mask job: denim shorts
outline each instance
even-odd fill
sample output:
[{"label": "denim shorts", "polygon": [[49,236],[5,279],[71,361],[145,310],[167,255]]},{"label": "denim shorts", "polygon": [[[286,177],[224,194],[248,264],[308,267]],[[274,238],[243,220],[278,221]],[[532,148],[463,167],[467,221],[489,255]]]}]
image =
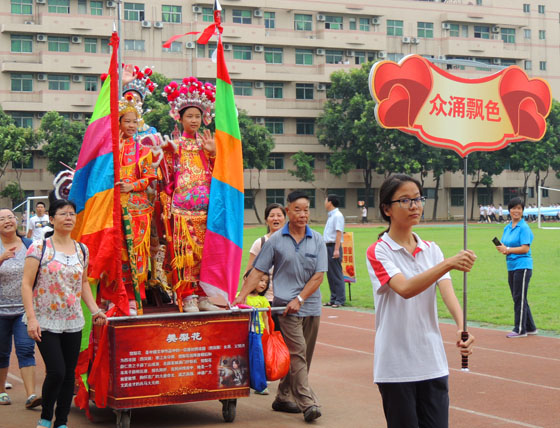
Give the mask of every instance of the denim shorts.
[{"label": "denim shorts", "polygon": [[35,348],[35,341],[28,336],[27,327],[22,321],[23,314],[19,315],[0,317],[0,368],[7,368],[10,364],[10,357],[12,349],[12,335],[15,344],[16,354],[20,368],[35,366],[35,360],[34,356]]}]

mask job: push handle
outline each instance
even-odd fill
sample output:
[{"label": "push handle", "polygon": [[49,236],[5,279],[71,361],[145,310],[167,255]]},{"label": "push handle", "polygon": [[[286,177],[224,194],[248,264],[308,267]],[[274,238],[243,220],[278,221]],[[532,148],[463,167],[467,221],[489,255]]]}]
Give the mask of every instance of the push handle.
[{"label": "push handle", "polygon": [[[462,355],[462,360],[461,369],[465,371],[468,371],[468,355]],[[461,336],[461,340],[463,341],[467,341],[469,337],[469,333],[466,331],[462,331]]]}]

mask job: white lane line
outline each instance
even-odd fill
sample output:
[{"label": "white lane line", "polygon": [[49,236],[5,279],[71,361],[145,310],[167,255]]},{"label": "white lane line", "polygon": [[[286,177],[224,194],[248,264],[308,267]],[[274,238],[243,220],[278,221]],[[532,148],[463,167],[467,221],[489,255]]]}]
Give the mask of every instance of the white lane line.
[{"label": "white lane line", "polygon": [[334,345],[328,344],[321,342],[316,342],[317,344],[342,350],[364,354],[368,355],[373,356],[373,352],[371,352],[363,351],[345,347]]},{"label": "white lane line", "polygon": [[471,414],[488,418],[517,425],[520,426],[532,428],[543,428],[542,426],[534,425],[521,422],[507,418],[503,418],[496,416],[474,411],[473,410],[465,409],[450,405],[450,408],[459,411]]},{"label": "white lane line", "polygon": [[332,322],[325,321],[321,321],[321,324],[326,324],[336,326],[350,328],[365,331],[372,333],[376,331],[375,330],[371,328],[367,328],[354,326],[350,325],[343,324]]}]

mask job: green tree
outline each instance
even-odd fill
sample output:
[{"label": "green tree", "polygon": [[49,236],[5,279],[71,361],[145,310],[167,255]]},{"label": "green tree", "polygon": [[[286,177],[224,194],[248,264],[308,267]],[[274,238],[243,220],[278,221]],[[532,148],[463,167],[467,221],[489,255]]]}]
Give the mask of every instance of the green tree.
[{"label": "green tree", "polygon": [[256,197],[260,190],[260,174],[263,169],[269,168],[270,164],[269,156],[275,145],[272,136],[266,127],[257,124],[247,115],[245,111],[240,110],[238,116],[239,125],[242,142],[244,169],[257,169],[256,183],[253,183],[253,174],[249,173],[249,186],[246,186],[246,191],[251,192],[253,202],[253,207],[258,223],[262,222],[255,202]]},{"label": "green tree", "polygon": [[289,173],[303,182],[309,183],[315,187],[315,178],[314,169],[311,165],[314,159],[312,155],[309,155],[300,150],[300,151],[290,157],[294,163],[295,169],[293,170],[288,170]]},{"label": "green tree", "polygon": [[1,192],[0,190],[0,196],[10,199],[12,202],[12,206],[15,206],[21,202],[24,198],[25,194],[20,185],[20,183],[16,182],[9,182]]},{"label": "green tree", "polygon": [[51,111],[46,113],[41,122],[39,130],[39,137],[47,143],[42,147],[48,159],[47,170],[54,175],[67,168],[61,162],[73,168],[76,165],[85,132],[87,126],[82,122],[71,122],[55,111]]},{"label": "green tree", "polygon": [[170,109],[167,100],[162,94],[165,87],[172,80],[159,73],[153,73],[150,79],[159,86],[157,87],[151,95],[146,96],[143,107],[145,113],[143,119],[147,125],[153,127],[162,135],[168,135],[170,136],[175,127],[176,122],[169,114]]}]

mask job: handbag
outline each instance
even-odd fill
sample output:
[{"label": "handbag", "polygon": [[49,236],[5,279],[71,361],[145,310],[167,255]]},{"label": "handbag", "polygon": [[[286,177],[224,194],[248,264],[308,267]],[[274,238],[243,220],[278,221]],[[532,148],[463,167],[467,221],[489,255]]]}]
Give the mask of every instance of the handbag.
[{"label": "handbag", "polygon": [[274,322],[271,315],[271,309],[268,310],[268,330],[263,331],[262,339],[265,362],[266,376],[269,381],[279,380],[288,374],[290,366],[290,354],[287,346],[280,331],[274,331]]},{"label": "handbag", "polygon": [[251,388],[260,392],[267,388],[264,357],[261,336],[261,331],[258,312],[256,309],[251,312],[250,328],[249,333],[249,361],[250,383]]}]

